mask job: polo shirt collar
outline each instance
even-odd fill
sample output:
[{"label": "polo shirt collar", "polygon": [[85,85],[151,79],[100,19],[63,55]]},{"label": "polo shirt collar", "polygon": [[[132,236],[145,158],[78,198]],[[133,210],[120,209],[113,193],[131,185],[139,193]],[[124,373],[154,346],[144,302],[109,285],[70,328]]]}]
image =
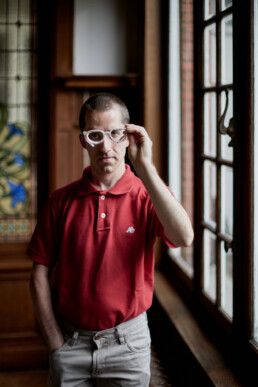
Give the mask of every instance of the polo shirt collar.
[{"label": "polo shirt collar", "polygon": [[[121,195],[131,191],[132,186],[132,182],[133,174],[131,170],[129,165],[126,164],[126,170],[122,177],[121,178],[116,184],[116,185],[109,190],[107,192],[112,195]],[[78,196],[81,196],[93,194],[99,192],[104,192],[94,186],[90,179],[90,177],[91,167],[87,167],[84,171],[82,178],[79,182],[78,192]]]}]

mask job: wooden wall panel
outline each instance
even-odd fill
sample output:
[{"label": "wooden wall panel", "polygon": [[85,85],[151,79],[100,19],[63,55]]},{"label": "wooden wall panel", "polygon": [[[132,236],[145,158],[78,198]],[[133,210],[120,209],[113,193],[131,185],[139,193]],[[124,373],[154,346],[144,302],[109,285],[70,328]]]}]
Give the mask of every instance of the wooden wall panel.
[{"label": "wooden wall panel", "polygon": [[35,367],[41,367],[47,364],[47,351],[40,334],[35,316],[29,291],[29,279],[32,263],[26,254],[27,243],[17,243],[15,244],[7,243],[0,246],[1,255],[0,258],[0,293],[1,297],[0,308],[0,370],[17,369],[29,369]]},{"label": "wooden wall panel", "polygon": [[0,283],[1,305],[0,333],[1,331],[0,337],[18,334],[30,331],[32,332],[35,328],[35,324],[33,315],[28,283],[29,283],[29,271],[21,272],[14,271],[12,272],[0,273]]},{"label": "wooden wall panel", "polygon": [[83,149],[79,141],[79,130],[78,121],[79,113],[83,100],[82,93],[71,89],[65,89],[59,86],[58,86],[53,90],[54,98],[53,108],[51,114],[50,151],[50,192],[52,192],[56,189],[68,184],[82,176],[83,168]]},{"label": "wooden wall panel", "polygon": [[66,77],[72,75],[73,55],[73,0],[55,0],[54,2],[56,11],[53,20],[53,25],[52,30],[53,34],[52,47],[52,60],[51,62],[52,78],[55,79],[55,77]]},{"label": "wooden wall panel", "polygon": [[41,338],[25,336],[23,337],[18,337],[5,339],[1,339],[0,354],[0,371],[11,370],[26,370],[40,368],[46,368],[48,364],[48,353],[45,345]]}]

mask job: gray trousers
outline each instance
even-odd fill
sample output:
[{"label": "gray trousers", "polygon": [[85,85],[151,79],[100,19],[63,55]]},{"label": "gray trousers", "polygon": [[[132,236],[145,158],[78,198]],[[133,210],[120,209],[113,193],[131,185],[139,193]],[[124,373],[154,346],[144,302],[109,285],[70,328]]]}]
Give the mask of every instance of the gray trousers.
[{"label": "gray trousers", "polygon": [[148,387],[150,378],[150,335],[146,313],[143,313],[137,317],[121,324],[111,329],[95,332],[96,331],[76,330],[69,323],[65,322],[63,329],[65,340],[64,345],[50,354],[50,367],[48,381],[48,387],[85,387],[89,386],[122,387]]}]

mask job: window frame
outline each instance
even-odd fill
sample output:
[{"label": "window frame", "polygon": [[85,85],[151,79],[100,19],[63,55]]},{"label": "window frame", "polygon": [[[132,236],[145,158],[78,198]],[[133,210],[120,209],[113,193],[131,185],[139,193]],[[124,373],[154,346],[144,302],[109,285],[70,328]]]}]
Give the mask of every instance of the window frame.
[{"label": "window frame", "polygon": [[202,254],[202,213],[203,193],[198,191],[203,179],[201,169],[200,156],[202,152],[202,109],[202,67],[203,60],[202,45],[202,14],[203,0],[194,0],[194,99],[195,103],[194,114],[194,211],[194,276],[192,281],[171,258],[164,249],[164,255],[160,268],[173,283],[193,310],[199,320],[206,321],[205,328],[211,335],[218,335],[218,342],[226,351],[226,347],[234,348],[236,358],[250,370],[257,366],[258,354],[258,349],[252,341],[253,302],[252,298],[253,286],[253,203],[253,112],[253,36],[253,0],[245,4],[236,0],[233,0],[233,79],[234,101],[233,113],[235,124],[237,146],[234,150],[233,168],[234,172],[234,215],[233,244],[234,254],[233,277],[233,319],[231,324],[221,313],[217,312],[210,301],[203,295],[202,284],[202,263],[200,258]]},{"label": "window frame", "polygon": [[[198,20],[198,32],[195,36],[195,41],[199,49],[198,55],[194,58],[199,58],[198,64],[195,60],[195,67],[199,69],[198,77],[195,77],[195,115],[196,119],[195,134],[195,144],[199,142],[198,151],[195,155],[196,171],[195,178],[199,175],[199,182],[195,189],[195,209],[198,205],[197,216],[194,223],[198,225],[198,236],[200,248],[198,250],[195,261],[198,260],[198,297],[203,307],[207,309],[213,318],[226,332],[232,333],[232,323],[219,309],[220,300],[221,278],[221,263],[219,243],[227,240],[224,235],[219,231],[221,214],[220,207],[222,202],[221,193],[221,183],[220,178],[222,165],[232,165],[235,184],[234,162],[235,150],[234,148],[233,162],[227,162],[220,157],[220,151],[216,151],[215,157],[210,157],[203,153],[204,125],[203,116],[204,106],[203,106],[205,92],[216,92],[216,105],[217,123],[221,115],[219,106],[221,105],[221,94],[225,89],[234,90],[234,78],[233,85],[229,84],[219,84],[217,78],[221,78],[221,48],[220,23],[223,18],[232,13],[234,20],[233,10],[232,6],[223,11],[217,13],[209,19],[204,20],[204,2],[199,6],[202,6],[202,12],[196,12],[194,20]],[[216,219],[217,225],[215,229],[205,222],[202,215],[203,211],[204,196],[202,189],[201,196],[198,192],[199,187],[203,187],[204,181],[204,160],[211,161],[220,169],[216,173],[217,194],[216,201]],[[214,233],[218,240],[216,242],[216,270],[217,274],[216,279],[216,299],[214,302],[204,294],[204,272],[203,247],[204,230],[208,230]],[[204,69],[203,32],[205,27],[213,24],[214,22],[216,26],[216,83],[214,86],[204,86]],[[217,144],[217,149],[220,147],[221,139],[221,135],[218,135],[216,130]],[[217,1],[217,9],[219,9],[219,1]],[[235,239],[233,230],[233,241]],[[234,274],[233,276],[233,284],[234,282]],[[197,268],[194,272],[197,273]]]}]

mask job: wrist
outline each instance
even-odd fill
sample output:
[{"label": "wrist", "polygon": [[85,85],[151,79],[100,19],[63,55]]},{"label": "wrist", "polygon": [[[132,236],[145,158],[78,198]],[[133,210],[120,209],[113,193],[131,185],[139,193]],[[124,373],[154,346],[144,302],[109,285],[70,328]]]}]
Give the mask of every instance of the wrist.
[{"label": "wrist", "polygon": [[59,348],[64,344],[64,338],[62,334],[57,335],[54,339],[50,340],[48,340],[48,348],[49,352],[53,352]]},{"label": "wrist", "polygon": [[155,176],[158,175],[157,172],[155,165],[150,161],[148,159],[148,162],[142,162],[135,166],[135,170],[137,174],[143,181],[150,178]]},{"label": "wrist", "polygon": [[55,343],[51,343],[48,347],[48,349],[50,353],[55,351],[61,347],[61,345],[62,347],[64,343],[64,339],[61,340],[57,342],[57,340]]}]

